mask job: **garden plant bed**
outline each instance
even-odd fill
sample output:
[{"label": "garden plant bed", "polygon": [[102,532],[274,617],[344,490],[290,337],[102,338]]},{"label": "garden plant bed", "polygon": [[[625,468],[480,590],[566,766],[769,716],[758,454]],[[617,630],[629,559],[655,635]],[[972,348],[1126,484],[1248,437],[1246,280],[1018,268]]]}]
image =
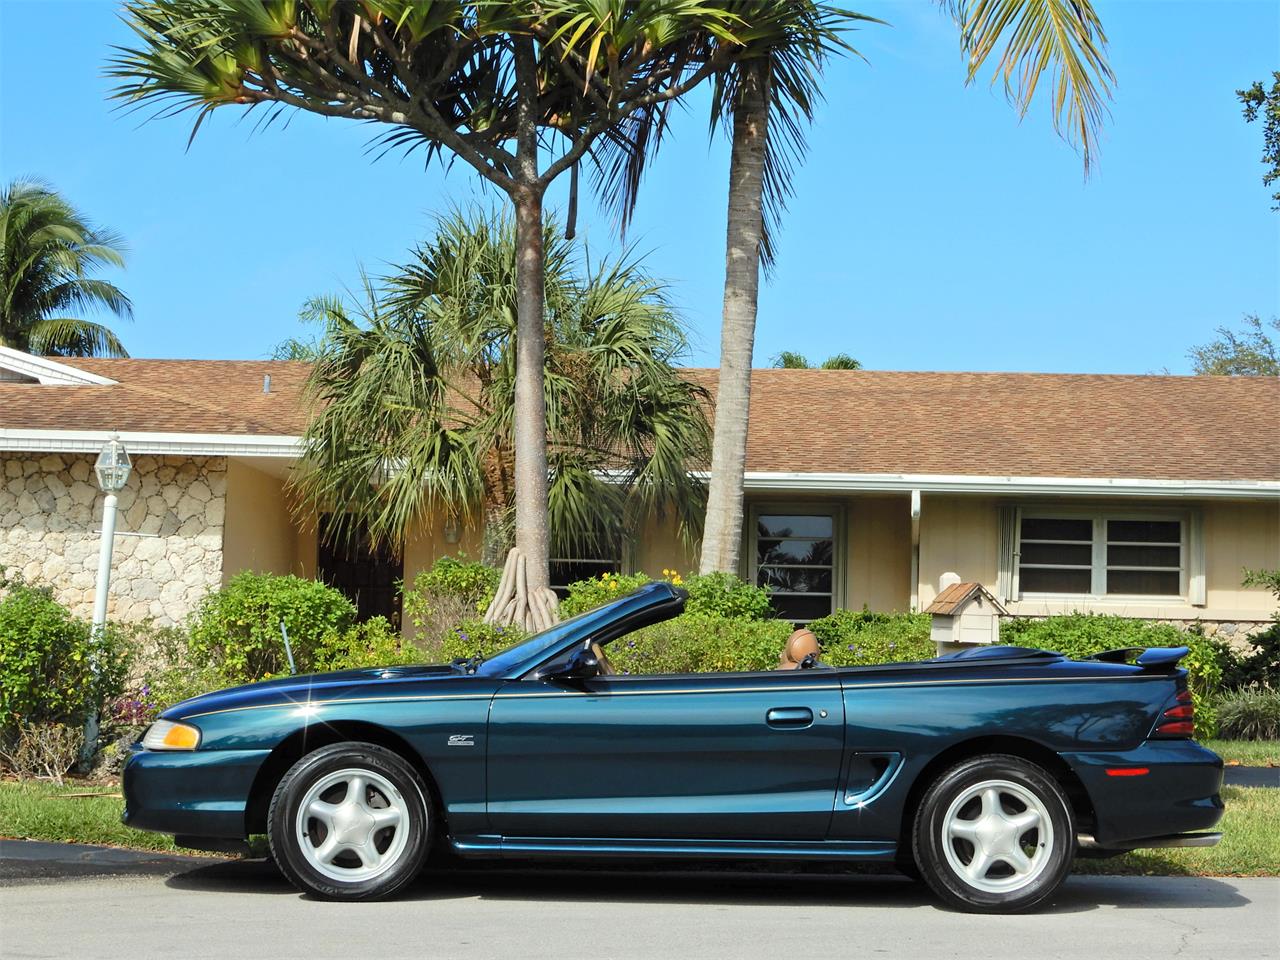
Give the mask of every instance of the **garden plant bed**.
[{"label": "garden plant bed", "polygon": [[[1217,847],[1143,851],[1105,860],[1077,859],[1075,872],[1091,874],[1217,876],[1280,876],[1280,791],[1272,789],[1227,787],[1222,790],[1227,809],[1220,827],[1225,837]],[[42,782],[0,782],[0,838],[93,844],[159,851],[178,851],[170,836],[128,829],[119,822],[124,800],[114,796],[68,797],[75,793],[106,792],[109,786],[71,782],[60,787]]]}]

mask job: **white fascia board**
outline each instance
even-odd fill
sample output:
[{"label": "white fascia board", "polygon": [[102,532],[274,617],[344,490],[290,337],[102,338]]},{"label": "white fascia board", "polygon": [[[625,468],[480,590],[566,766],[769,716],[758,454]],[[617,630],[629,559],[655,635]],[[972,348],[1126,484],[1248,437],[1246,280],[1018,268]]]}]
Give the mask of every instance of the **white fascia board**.
[{"label": "white fascia board", "polygon": [[1071,478],[998,476],[760,472],[745,473],[744,486],[749,491],[880,492],[910,493],[913,489],[928,493],[1013,494],[1082,496],[1280,499],[1280,481],[1262,480],[1191,480],[1103,478]]},{"label": "white fascia board", "polygon": [[[153,454],[207,456],[243,456],[297,458],[302,453],[302,439],[296,436],[239,434],[233,435],[128,431],[118,431],[119,437],[131,454]],[[53,453],[96,453],[111,435],[112,431],[72,431],[0,428],[0,450],[14,452]]]},{"label": "white fascia board", "polygon": [[12,348],[0,346],[0,367],[24,376],[36,379],[40,385],[115,385],[117,381],[81,370],[72,366],[42,357],[38,357]]}]

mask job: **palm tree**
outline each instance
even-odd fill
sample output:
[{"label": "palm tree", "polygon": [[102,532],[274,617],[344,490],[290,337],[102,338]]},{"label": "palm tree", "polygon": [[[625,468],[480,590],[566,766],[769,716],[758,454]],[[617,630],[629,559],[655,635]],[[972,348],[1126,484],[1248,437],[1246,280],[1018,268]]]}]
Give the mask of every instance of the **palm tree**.
[{"label": "palm tree", "polygon": [[[381,141],[387,149],[424,149],[429,160],[447,154],[460,158],[511,199],[518,239],[514,457],[517,543],[528,559],[530,590],[548,586],[546,410],[544,404],[543,196],[557,176],[574,168],[598,138],[629,118],[673,101],[708,78],[727,58],[727,49],[712,40],[729,40],[733,14],[699,0],[524,0],[520,2],[388,0],[128,0],[123,15],[138,37],[138,46],[121,50],[108,69],[121,83],[115,95],[133,105],[156,103],[162,116],[192,109],[196,116],[192,137],[210,112],[224,105],[264,106],[268,123],[286,108],[388,125]],[[357,195],[372,206],[386,200],[367,190]]]},{"label": "palm tree", "polygon": [[[366,281],[362,307],[355,315],[335,297],[314,300],[309,313],[324,320],[326,330],[310,382],[315,413],[307,431],[307,453],[295,486],[308,510],[341,502],[348,510],[336,535],[367,529],[374,539],[401,548],[406,534],[436,509],[475,517],[484,524],[484,561],[498,563],[506,546],[507,519],[515,501],[513,433],[518,299],[517,232],[509,217],[453,215],[439,221],[436,237],[416,250],[411,261],[377,283]],[[549,223],[544,228],[547,361],[545,384],[549,449],[549,521],[553,545],[564,552],[617,545],[651,511],[673,510],[688,537],[695,536],[704,505],[702,488],[691,472],[705,468],[709,444],[705,393],[684,380],[671,365],[686,351],[684,335],[661,285],[649,278],[635,260],[621,259],[595,265]]]},{"label": "palm tree", "polygon": [[[874,19],[809,0],[777,5],[764,0],[760,4],[736,3],[733,9],[748,26],[735,31],[744,44],[733,46],[730,63],[717,75],[711,126],[727,125],[731,146],[720,367],[708,501],[700,563],[701,572],[736,571],[741,538],[746,440],[760,268],[770,266],[773,250],[772,232],[778,229],[789,193],[792,166],[804,156],[804,133],[820,94],[818,80],[830,54],[853,50],[838,36],[854,22]],[[1027,113],[1046,70],[1052,73],[1050,100],[1056,129],[1080,151],[1088,172],[1114,78],[1105,56],[1106,39],[1091,0],[937,0],[960,28],[962,50],[968,58],[966,82],[972,82],[1002,43],[995,73],[1020,115]],[[611,189],[625,225],[635,202],[644,167],[662,141],[666,108],[659,106],[646,117],[650,123],[620,127],[618,136],[606,141],[599,167],[601,181]]]},{"label": "palm tree", "polygon": [[124,266],[121,240],[115,235],[90,224],[85,217],[46,184],[31,180],[14,180],[0,192],[0,345],[38,354],[69,356],[128,356],[117,336],[104,324],[84,319],[80,311],[105,310],[127,320],[133,314],[129,298],[114,284],[92,276],[102,266]]},{"label": "palm tree", "polygon": [[[771,360],[772,367],[780,369],[815,369],[805,356],[793,351],[782,351]],[[830,370],[857,370],[862,368],[861,362],[846,353],[840,352],[829,357],[820,363],[816,369]]]}]

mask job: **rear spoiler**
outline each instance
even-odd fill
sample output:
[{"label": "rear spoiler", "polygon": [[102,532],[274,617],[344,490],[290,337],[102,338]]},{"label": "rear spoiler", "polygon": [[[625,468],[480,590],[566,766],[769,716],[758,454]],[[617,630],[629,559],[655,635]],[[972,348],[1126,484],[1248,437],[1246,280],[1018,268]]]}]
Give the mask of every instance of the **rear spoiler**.
[{"label": "rear spoiler", "polygon": [[1127,663],[1132,662],[1143,669],[1155,672],[1170,672],[1175,669],[1179,661],[1191,651],[1185,646],[1164,648],[1160,647],[1149,648],[1131,647],[1102,652],[1091,656],[1086,659],[1111,663]]}]

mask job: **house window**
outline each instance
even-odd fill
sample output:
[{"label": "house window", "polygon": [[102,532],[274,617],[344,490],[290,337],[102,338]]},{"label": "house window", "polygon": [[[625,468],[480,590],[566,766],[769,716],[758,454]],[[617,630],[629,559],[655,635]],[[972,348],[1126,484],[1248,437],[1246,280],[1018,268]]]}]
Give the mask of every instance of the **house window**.
[{"label": "house window", "polygon": [[753,583],[769,588],[772,606],[779,617],[800,624],[831,614],[834,606],[836,579],[836,516],[835,512],[787,513],[762,509],[756,515],[751,559],[754,565]]},{"label": "house window", "polygon": [[1018,593],[1024,595],[1118,596],[1123,597],[1180,597],[1185,594],[1187,561],[1186,524],[1180,517],[1141,517],[1118,515],[1040,515],[1023,513],[1019,526],[1018,563]]}]

